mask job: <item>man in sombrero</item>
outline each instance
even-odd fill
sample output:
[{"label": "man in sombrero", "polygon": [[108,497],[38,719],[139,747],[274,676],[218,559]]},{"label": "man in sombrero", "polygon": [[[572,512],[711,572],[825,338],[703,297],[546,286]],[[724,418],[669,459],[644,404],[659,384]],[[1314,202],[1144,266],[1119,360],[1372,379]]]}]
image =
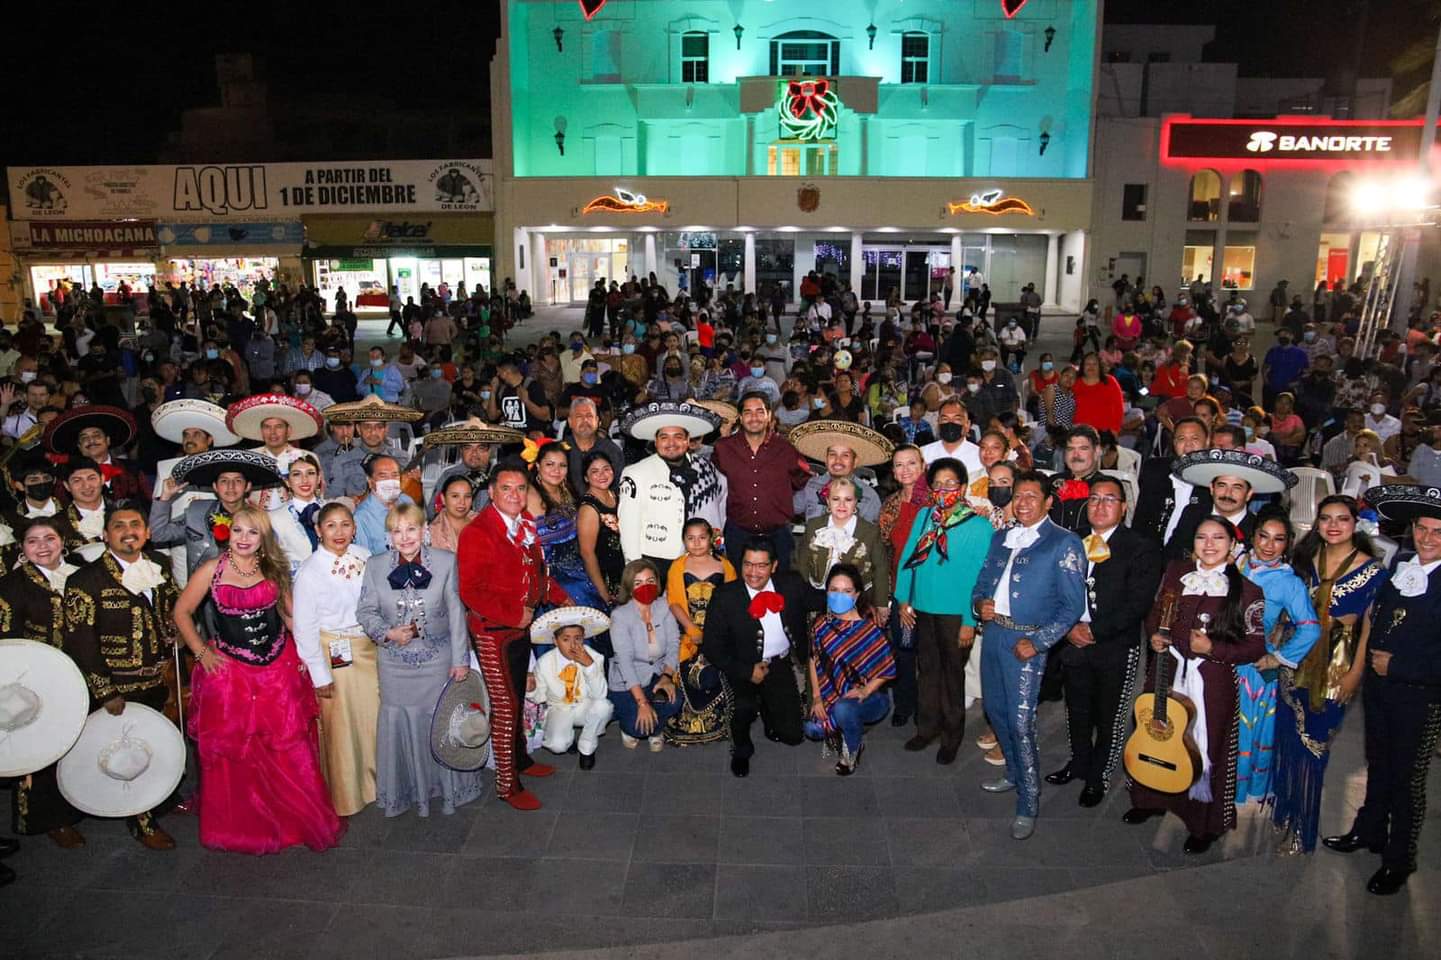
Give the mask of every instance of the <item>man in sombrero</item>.
[{"label": "man in sombrero", "polygon": [[443,503],[443,493],[448,482],[455,477],[464,475],[470,483],[473,495],[472,510],[479,513],[489,501],[488,489],[491,464],[496,461],[495,452],[500,445],[521,443],[525,438],[519,431],[487,424],[477,418],[473,417],[462,423],[456,423],[428,433],[424,439],[424,449],[429,450],[439,446],[454,446],[458,448],[459,462],[446,470],[435,483],[433,500],[428,506],[428,515],[432,517],[439,513]]},{"label": "man in sombrero", "polygon": [[[168,547],[184,545],[186,554],[186,577],[204,562],[217,556],[228,542],[231,518],[244,504],[252,490],[281,485],[275,461],[263,451],[223,449],[204,452],[181,460],[166,480],[149,513],[150,542],[153,547]],[[215,497],[191,501],[179,516],[173,515],[171,502],[189,486],[208,489]]]},{"label": "man in sombrero", "polygon": [[235,402],[227,409],[225,424],[229,431],[240,438],[259,442],[261,446],[256,449],[277,460],[282,455],[302,452],[293,442],[307,439],[318,434],[324,424],[324,419],[316,409],[304,400],[283,394],[270,393],[257,395]]},{"label": "man in sombrero", "polygon": [[1213,513],[1229,521],[1237,533],[1238,545],[1249,544],[1256,525],[1256,516],[1247,508],[1253,496],[1282,493],[1297,482],[1295,475],[1275,461],[1241,450],[1212,448],[1177,458],[1172,475],[1199,488],[1211,490],[1211,503],[1209,508],[1203,503],[1192,503],[1185,508],[1165,549],[1166,561],[1189,556],[1197,527],[1207,515]]},{"label": "man in sombrero", "polygon": [[698,517],[708,521],[715,530],[724,530],[728,482],[709,459],[692,456],[689,450],[691,436],[704,436],[718,427],[718,416],[694,404],[659,401],[641,405],[627,416],[621,428],[637,440],[653,441],[655,453],[623,470],[619,490],[618,515],[623,554],[628,562],[645,557],[656,563],[663,581],[672,561],[684,554],[683,529],[687,520]]},{"label": "man in sombrero", "polygon": [[1366,490],[1362,498],[1386,520],[1409,524],[1414,550],[1399,561],[1377,593],[1371,613],[1366,668],[1363,682],[1367,776],[1364,800],[1348,833],[1322,839],[1330,850],[1349,854],[1364,848],[1381,855],[1381,868],[1369,879],[1366,890],[1379,896],[1399,892],[1416,869],[1419,838],[1427,807],[1427,774],[1441,730],[1441,577],[1441,488],[1391,483]]},{"label": "man in sombrero", "polygon": [[[203,400],[179,399],[163,404],[152,413],[152,426],[158,437],[180,446],[182,456],[158,461],[156,468],[156,481],[162,493],[175,468],[184,458],[207,452],[214,448],[233,447],[240,439],[226,427],[226,408]],[[168,499],[170,520],[183,520],[190,504],[198,500],[214,500],[214,494],[191,483],[186,488]],[[164,550],[172,559],[171,571],[179,586],[185,586],[191,566],[187,564],[186,550],[179,544]],[[157,525],[153,508],[150,521],[152,528]]]},{"label": "man in sombrero", "polygon": [[[807,422],[792,428],[788,436],[792,445],[808,459],[823,462],[827,471],[810,478],[802,489],[794,494],[794,509],[808,520],[825,514],[830,480],[836,478],[852,479],[857,467],[874,467],[889,461],[893,446],[883,435],[867,427],[843,421],[820,420]],[[877,521],[881,506],[880,498],[872,486],[863,482],[855,482],[858,495],[857,513],[864,519],[873,523]]]},{"label": "man in sombrero", "polygon": [[68,457],[78,455],[94,462],[101,471],[105,495],[112,499],[149,499],[151,491],[148,482],[131,463],[115,455],[133,440],[136,434],[136,422],[129,412],[118,407],[88,404],[62,413],[51,422],[44,435],[44,445],[51,454]]}]

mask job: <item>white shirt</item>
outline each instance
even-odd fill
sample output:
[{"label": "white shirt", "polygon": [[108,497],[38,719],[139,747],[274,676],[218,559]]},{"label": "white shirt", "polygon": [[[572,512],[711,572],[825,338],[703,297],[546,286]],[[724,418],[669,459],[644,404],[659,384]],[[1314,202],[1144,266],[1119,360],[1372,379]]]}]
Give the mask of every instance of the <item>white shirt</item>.
[{"label": "white shirt", "polygon": [[[127,562],[122,559],[111,550],[111,556],[120,568],[123,575],[133,564],[132,562]],[[149,589],[145,589],[141,593],[148,602],[153,602],[153,590]]]},{"label": "white shirt", "polygon": [[927,465],[942,457],[952,457],[960,460],[967,470],[968,480],[974,480],[986,475],[979,456],[979,447],[968,439],[963,439],[954,451],[947,450],[943,441],[937,440],[921,448],[923,459]]},{"label": "white shirt", "polygon": [[58,502],[52,497],[40,508],[33,507],[27,497],[21,504],[21,516],[25,518],[54,517],[59,511]]},{"label": "white shirt", "polygon": [[18,439],[38,422],[37,416],[27,407],[19,413],[5,418],[3,426],[3,436],[14,439]]},{"label": "white shirt", "polygon": [[1163,545],[1168,544],[1175,531],[1184,510],[1189,504],[1193,491],[1193,485],[1177,477],[1173,473],[1170,477],[1173,488],[1173,498],[1174,504],[1167,523],[1162,539]]},{"label": "white shirt", "polygon": [[1365,418],[1365,424],[1366,428],[1374,431],[1383,441],[1400,432],[1401,424],[1398,418],[1385,413],[1378,419],[1368,413]]},{"label": "white shirt", "polygon": [[356,612],[360,598],[364,566],[370,552],[353,543],[341,558],[322,547],[301,563],[295,576],[292,600],[294,631],[297,650],[309,673],[314,686],[321,687],[332,683],[329,651],[319,638],[321,629],[336,632],[361,632]]},{"label": "white shirt", "polygon": [[[760,620],[764,636],[762,656],[767,659],[787,653],[791,645],[785,633],[780,614],[767,611]],[[752,601],[760,591],[754,590],[747,584],[746,589]],[[763,590],[775,592],[773,582],[768,580]]]},{"label": "white shirt", "polygon": [[[1080,622],[1091,622],[1090,584],[1088,582],[1087,587],[1087,594],[1085,608],[1080,618]],[[1117,528],[1112,526],[1112,528],[1099,534],[1107,544]],[[1088,581],[1093,576],[1095,568],[1095,562],[1088,559],[1087,564],[1087,577]]]},{"label": "white shirt", "polygon": [[[1007,563],[997,584],[993,598],[995,605],[995,612],[1000,615],[1010,617],[1011,613],[1009,587],[1012,570],[1016,556],[1025,546],[1011,549]],[[1018,527],[1006,533],[1007,537],[1011,532],[1020,531],[1025,531],[1029,533],[1029,538],[1022,534],[1023,538],[1033,543],[1038,536],[1039,526],[1046,522],[1047,518],[1043,516],[1036,524],[1026,527]]]}]

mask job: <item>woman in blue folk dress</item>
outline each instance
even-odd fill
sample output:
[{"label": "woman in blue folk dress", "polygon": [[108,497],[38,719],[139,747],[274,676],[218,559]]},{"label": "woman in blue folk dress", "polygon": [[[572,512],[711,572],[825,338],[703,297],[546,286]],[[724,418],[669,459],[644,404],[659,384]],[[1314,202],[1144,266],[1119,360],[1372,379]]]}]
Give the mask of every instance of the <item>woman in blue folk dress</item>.
[{"label": "woman in blue folk dress", "polygon": [[1264,625],[1267,654],[1255,663],[1237,666],[1239,721],[1236,802],[1265,801],[1271,794],[1274,749],[1278,669],[1294,669],[1305,658],[1320,635],[1319,624],[1308,590],[1287,561],[1292,534],[1287,518],[1278,512],[1261,514],[1249,551],[1237,561],[1241,572],[1264,591]]}]

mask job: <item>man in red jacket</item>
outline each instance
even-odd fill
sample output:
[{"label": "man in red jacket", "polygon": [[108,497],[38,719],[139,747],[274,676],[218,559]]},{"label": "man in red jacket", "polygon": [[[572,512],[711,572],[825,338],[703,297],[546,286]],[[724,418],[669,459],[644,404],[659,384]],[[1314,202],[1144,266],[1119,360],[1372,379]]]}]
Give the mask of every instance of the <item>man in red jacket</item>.
[{"label": "man in red jacket", "polygon": [[462,531],[457,550],[460,596],[468,611],[467,623],[490,698],[497,795],[517,810],[536,810],[541,801],[517,782],[517,772],[534,777],[550,776],[555,768],[535,761],[528,754],[521,719],[530,649],[527,633],[538,604],[569,604],[565,591],[548,576],[533,517],[525,509],[529,478],[522,464],[512,461],[499,466],[490,479],[491,503]]}]

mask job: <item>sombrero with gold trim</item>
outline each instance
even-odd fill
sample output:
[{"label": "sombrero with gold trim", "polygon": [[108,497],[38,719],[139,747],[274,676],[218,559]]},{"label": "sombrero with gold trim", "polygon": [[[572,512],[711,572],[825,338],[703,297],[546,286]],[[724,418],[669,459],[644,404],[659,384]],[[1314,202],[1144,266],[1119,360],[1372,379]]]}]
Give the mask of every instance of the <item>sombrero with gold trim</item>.
[{"label": "sombrero with gold trim", "polygon": [[334,404],[326,408],[324,416],[330,423],[393,422],[415,422],[424,418],[425,414],[420,410],[386,402],[378,395],[372,394],[359,401]]},{"label": "sombrero with gold trim", "polygon": [[720,418],[722,427],[736,423],[739,418],[739,411],[736,406],[725,401],[711,399],[691,400],[694,405],[702,407]]},{"label": "sombrero with gold trim", "polygon": [[472,417],[468,420],[451,424],[426,434],[423,441],[423,447],[427,450],[437,446],[452,445],[464,445],[473,443],[496,444],[512,444],[524,442],[524,434],[512,428],[488,424],[477,418]]},{"label": "sombrero with gold trim", "polygon": [[118,456],[120,449],[130,442],[136,434],[136,421],[128,411],[118,407],[103,405],[84,405],[61,413],[46,428],[43,439],[46,448],[50,453],[72,455],[77,452],[80,432],[91,427],[103,430],[110,439],[110,445],[114,455]]},{"label": "sombrero with gold trim", "polygon": [[225,421],[228,429],[239,437],[255,441],[262,441],[261,426],[266,419],[276,418],[284,420],[290,427],[290,441],[296,441],[315,436],[321,432],[324,426],[324,419],[318,410],[306,401],[284,394],[271,393],[256,395],[234,403],[228,408]]},{"label": "sombrero with gold trim", "polygon": [[844,421],[830,420],[818,420],[800,424],[789,430],[788,439],[797,450],[809,459],[824,463],[828,447],[839,446],[849,448],[855,453],[857,466],[873,467],[888,462],[894,449],[893,444],[880,433],[865,426]]}]

